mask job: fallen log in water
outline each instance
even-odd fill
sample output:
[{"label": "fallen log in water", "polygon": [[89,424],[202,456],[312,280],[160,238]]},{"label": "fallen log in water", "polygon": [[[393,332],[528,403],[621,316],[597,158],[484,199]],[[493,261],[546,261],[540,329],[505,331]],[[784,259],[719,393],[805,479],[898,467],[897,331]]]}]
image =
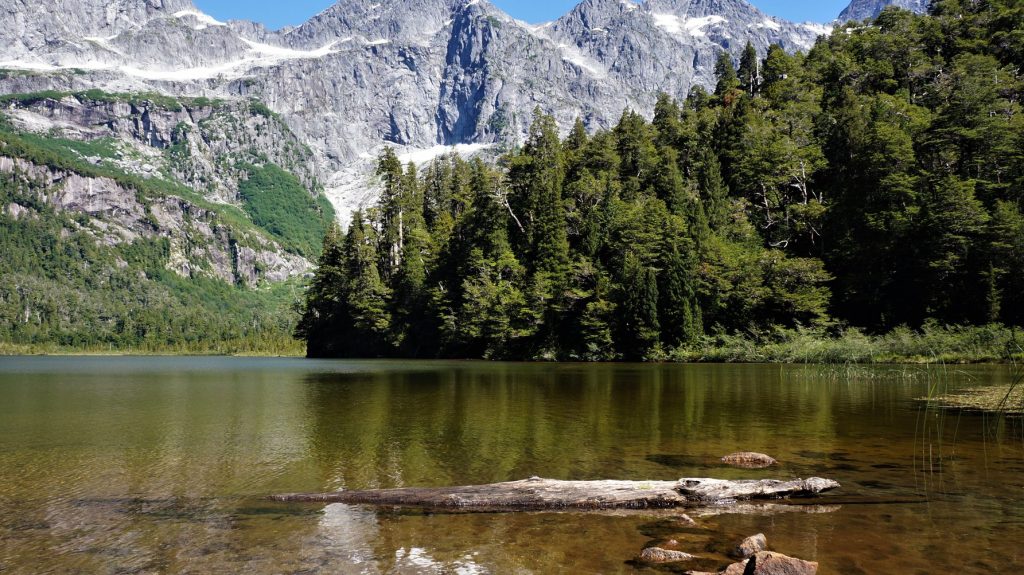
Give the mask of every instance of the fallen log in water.
[{"label": "fallen log in water", "polygon": [[486,485],[433,488],[407,488],[333,492],[316,494],[288,494],[273,496],[273,500],[287,502],[319,502],[444,509],[512,511],[530,511],[568,509],[591,510],[671,508],[725,503],[741,500],[756,500],[811,496],[840,487],[834,480],[817,478],[789,480],[749,480],[683,479],[676,481],[561,481],[535,477],[527,480]]}]

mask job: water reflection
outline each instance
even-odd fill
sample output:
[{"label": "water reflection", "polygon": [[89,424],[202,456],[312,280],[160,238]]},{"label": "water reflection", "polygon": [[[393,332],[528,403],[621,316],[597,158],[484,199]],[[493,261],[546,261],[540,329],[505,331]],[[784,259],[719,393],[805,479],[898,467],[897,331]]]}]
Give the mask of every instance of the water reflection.
[{"label": "water reflection", "polygon": [[[815,368],[752,366],[539,365],[456,363],[317,362],[231,359],[1,359],[0,364],[0,571],[12,573],[213,573],[464,573],[633,572],[628,560],[654,537],[673,536],[716,558],[736,539],[763,530],[777,549],[834,566],[832,572],[936,572],[933,561],[942,560],[944,571],[980,573],[1024,566],[1016,541],[1024,534],[1024,471],[1019,422],[925,410],[914,399],[927,394],[934,375],[848,378]],[[842,507],[828,514],[726,515],[706,519],[691,533],[671,523],[653,531],[650,517],[558,514],[492,515],[429,515],[340,506],[279,506],[262,499],[268,493],[502,481],[534,475],[568,479],[671,479],[684,476],[754,477],[823,475],[842,481]],[[778,457],[782,466],[764,471],[723,468],[717,458],[736,450],[764,451]],[[1004,368],[978,367],[943,375],[943,386],[1000,383],[1013,375]],[[965,550],[984,550],[983,560]]]}]

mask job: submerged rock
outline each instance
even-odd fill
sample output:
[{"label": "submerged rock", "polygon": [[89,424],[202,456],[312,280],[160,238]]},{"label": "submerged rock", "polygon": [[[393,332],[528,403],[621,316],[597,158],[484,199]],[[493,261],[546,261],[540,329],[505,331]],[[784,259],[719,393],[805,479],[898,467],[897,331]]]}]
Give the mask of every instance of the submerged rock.
[{"label": "submerged rock", "polygon": [[744,575],[816,575],[818,568],[818,562],[810,562],[767,551],[758,553],[749,559],[744,570]]},{"label": "submerged rock", "polygon": [[765,454],[753,452],[740,452],[731,454],[721,458],[722,462],[732,466],[748,468],[763,468],[771,466],[777,463],[775,459]]},{"label": "submerged rock", "polygon": [[739,545],[736,551],[739,556],[745,559],[767,550],[767,541],[764,534],[758,534],[747,538]]},{"label": "submerged rock", "polygon": [[649,563],[666,563],[693,560],[695,556],[681,551],[669,550],[657,547],[652,547],[642,550],[638,560]]}]

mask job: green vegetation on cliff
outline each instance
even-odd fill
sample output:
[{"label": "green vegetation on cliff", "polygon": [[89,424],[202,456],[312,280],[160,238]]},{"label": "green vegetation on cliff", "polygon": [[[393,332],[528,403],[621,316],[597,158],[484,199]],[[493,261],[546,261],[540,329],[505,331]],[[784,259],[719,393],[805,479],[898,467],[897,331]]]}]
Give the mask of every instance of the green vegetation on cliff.
[{"label": "green vegetation on cliff", "polygon": [[[334,209],[322,195],[315,200],[295,176],[272,164],[262,166],[245,165],[248,178],[239,183],[239,193],[245,211],[256,225],[266,230],[286,248],[311,259],[319,254],[321,240],[326,232],[327,222],[335,221]],[[310,214],[322,214],[322,217],[311,218]]]},{"label": "green vegetation on cliff", "polygon": [[[242,263],[261,273],[262,261],[243,262],[247,250],[274,250],[270,240],[277,240],[284,249],[313,260],[318,256],[320,238],[335,213],[323,197],[314,198],[295,176],[274,165],[245,166],[251,179],[243,184],[242,208],[205,200],[199,193],[177,182],[157,177],[146,178],[122,170],[115,161],[119,142],[110,138],[82,141],[19,131],[0,118],[0,219],[0,353],[91,351],[102,352],[238,353],[297,354],[302,348],[291,336],[296,320],[294,308],[301,294],[300,279],[253,284]],[[61,209],[56,196],[67,192],[67,175],[107,180],[129,192],[124,206],[102,205],[86,207],[81,199]],[[182,230],[172,220],[162,225],[157,210],[181,212]],[[131,215],[132,205],[137,205],[143,217]]]},{"label": "green vegetation on cliff", "polygon": [[[720,79],[713,94],[696,87],[683,103],[660,97],[651,122],[628,110],[613,130],[588,135],[579,122],[563,140],[553,119],[537,111],[525,146],[504,159],[500,171],[452,156],[435,162],[421,174],[402,166],[390,149],[380,157],[378,171],[385,188],[378,206],[354,217],[346,235],[330,229],[297,334],[306,340],[311,356],[385,356],[580,359],[758,359],[800,361],[879,361],[909,357],[994,359],[1020,348],[1013,326],[1024,325],[1024,120],[1021,109],[1024,11],[1007,0],[980,3],[940,0],[926,17],[889,9],[871,25],[849,24],[820,41],[808,55],[790,55],[775,47],[761,61],[748,49],[737,70],[725,54],[716,67]],[[834,348],[810,349],[816,340]]]}]

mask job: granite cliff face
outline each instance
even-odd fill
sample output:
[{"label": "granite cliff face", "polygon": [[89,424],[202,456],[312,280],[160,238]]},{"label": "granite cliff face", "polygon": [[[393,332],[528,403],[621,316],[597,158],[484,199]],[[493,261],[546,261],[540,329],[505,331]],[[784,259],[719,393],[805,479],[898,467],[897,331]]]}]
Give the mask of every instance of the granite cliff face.
[{"label": "granite cliff face", "polygon": [[249,101],[173,102],[169,105],[160,105],[141,97],[130,101],[107,94],[94,98],[80,92],[13,102],[0,112],[6,114],[13,125],[26,131],[59,135],[64,138],[80,141],[111,139],[118,143],[117,168],[144,177],[162,176],[188,186],[211,201],[229,204],[237,201],[240,180],[246,178],[242,165],[272,163],[294,174],[314,194],[320,187],[317,177],[317,166],[309,148],[296,139],[281,119]]},{"label": "granite cliff face", "polygon": [[[259,234],[242,232],[227,225],[217,212],[181,198],[167,197],[154,201],[144,201],[136,191],[111,178],[93,177],[34,163],[23,159],[6,157],[0,154],[0,176],[33,192],[39,202],[57,211],[76,215],[71,232],[82,232],[93,237],[98,246],[111,247],[147,239],[166,238],[169,248],[166,269],[186,278],[205,277],[218,279],[227,283],[255,287],[264,281],[278,282],[308,272],[312,267],[306,259],[286,252],[276,243]],[[35,209],[13,202],[2,208],[15,219],[36,218]]]},{"label": "granite cliff face", "polygon": [[891,6],[919,13],[925,13],[930,5],[930,0],[853,0],[850,4],[839,16],[838,21],[842,22],[853,21],[862,21],[868,19],[877,17],[884,9]]},{"label": "granite cliff face", "polygon": [[0,14],[17,24],[0,29],[1,91],[9,93],[52,88],[75,91],[97,87],[118,92],[150,90],[172,95],[257,99],[267,104],[312,149],[318,175],[341,213],[374,195],[364,176],[377,151],[385,144],[397,146],[407,159],[425,160],[456,144],[473,151],[521,140],[535,106],[555,115],[564,127],[580,116],[593,129],[610,126],[627,106],[649,114],[658,91],[684,98],[693,85],[712,85],[714,60],[723,49],[737,57],[749,39],[762,53],[773,43],[794,51],[809,48],[826,27],[814,24],[796,24],[765,15],[744,0],[586,0],[559,20],[537,27],[514,19],[484,0],[345,0],[295,28],[272,32],[250,22],[220,22],[198,11],[189,0],[42,0],[0,0]]}]

